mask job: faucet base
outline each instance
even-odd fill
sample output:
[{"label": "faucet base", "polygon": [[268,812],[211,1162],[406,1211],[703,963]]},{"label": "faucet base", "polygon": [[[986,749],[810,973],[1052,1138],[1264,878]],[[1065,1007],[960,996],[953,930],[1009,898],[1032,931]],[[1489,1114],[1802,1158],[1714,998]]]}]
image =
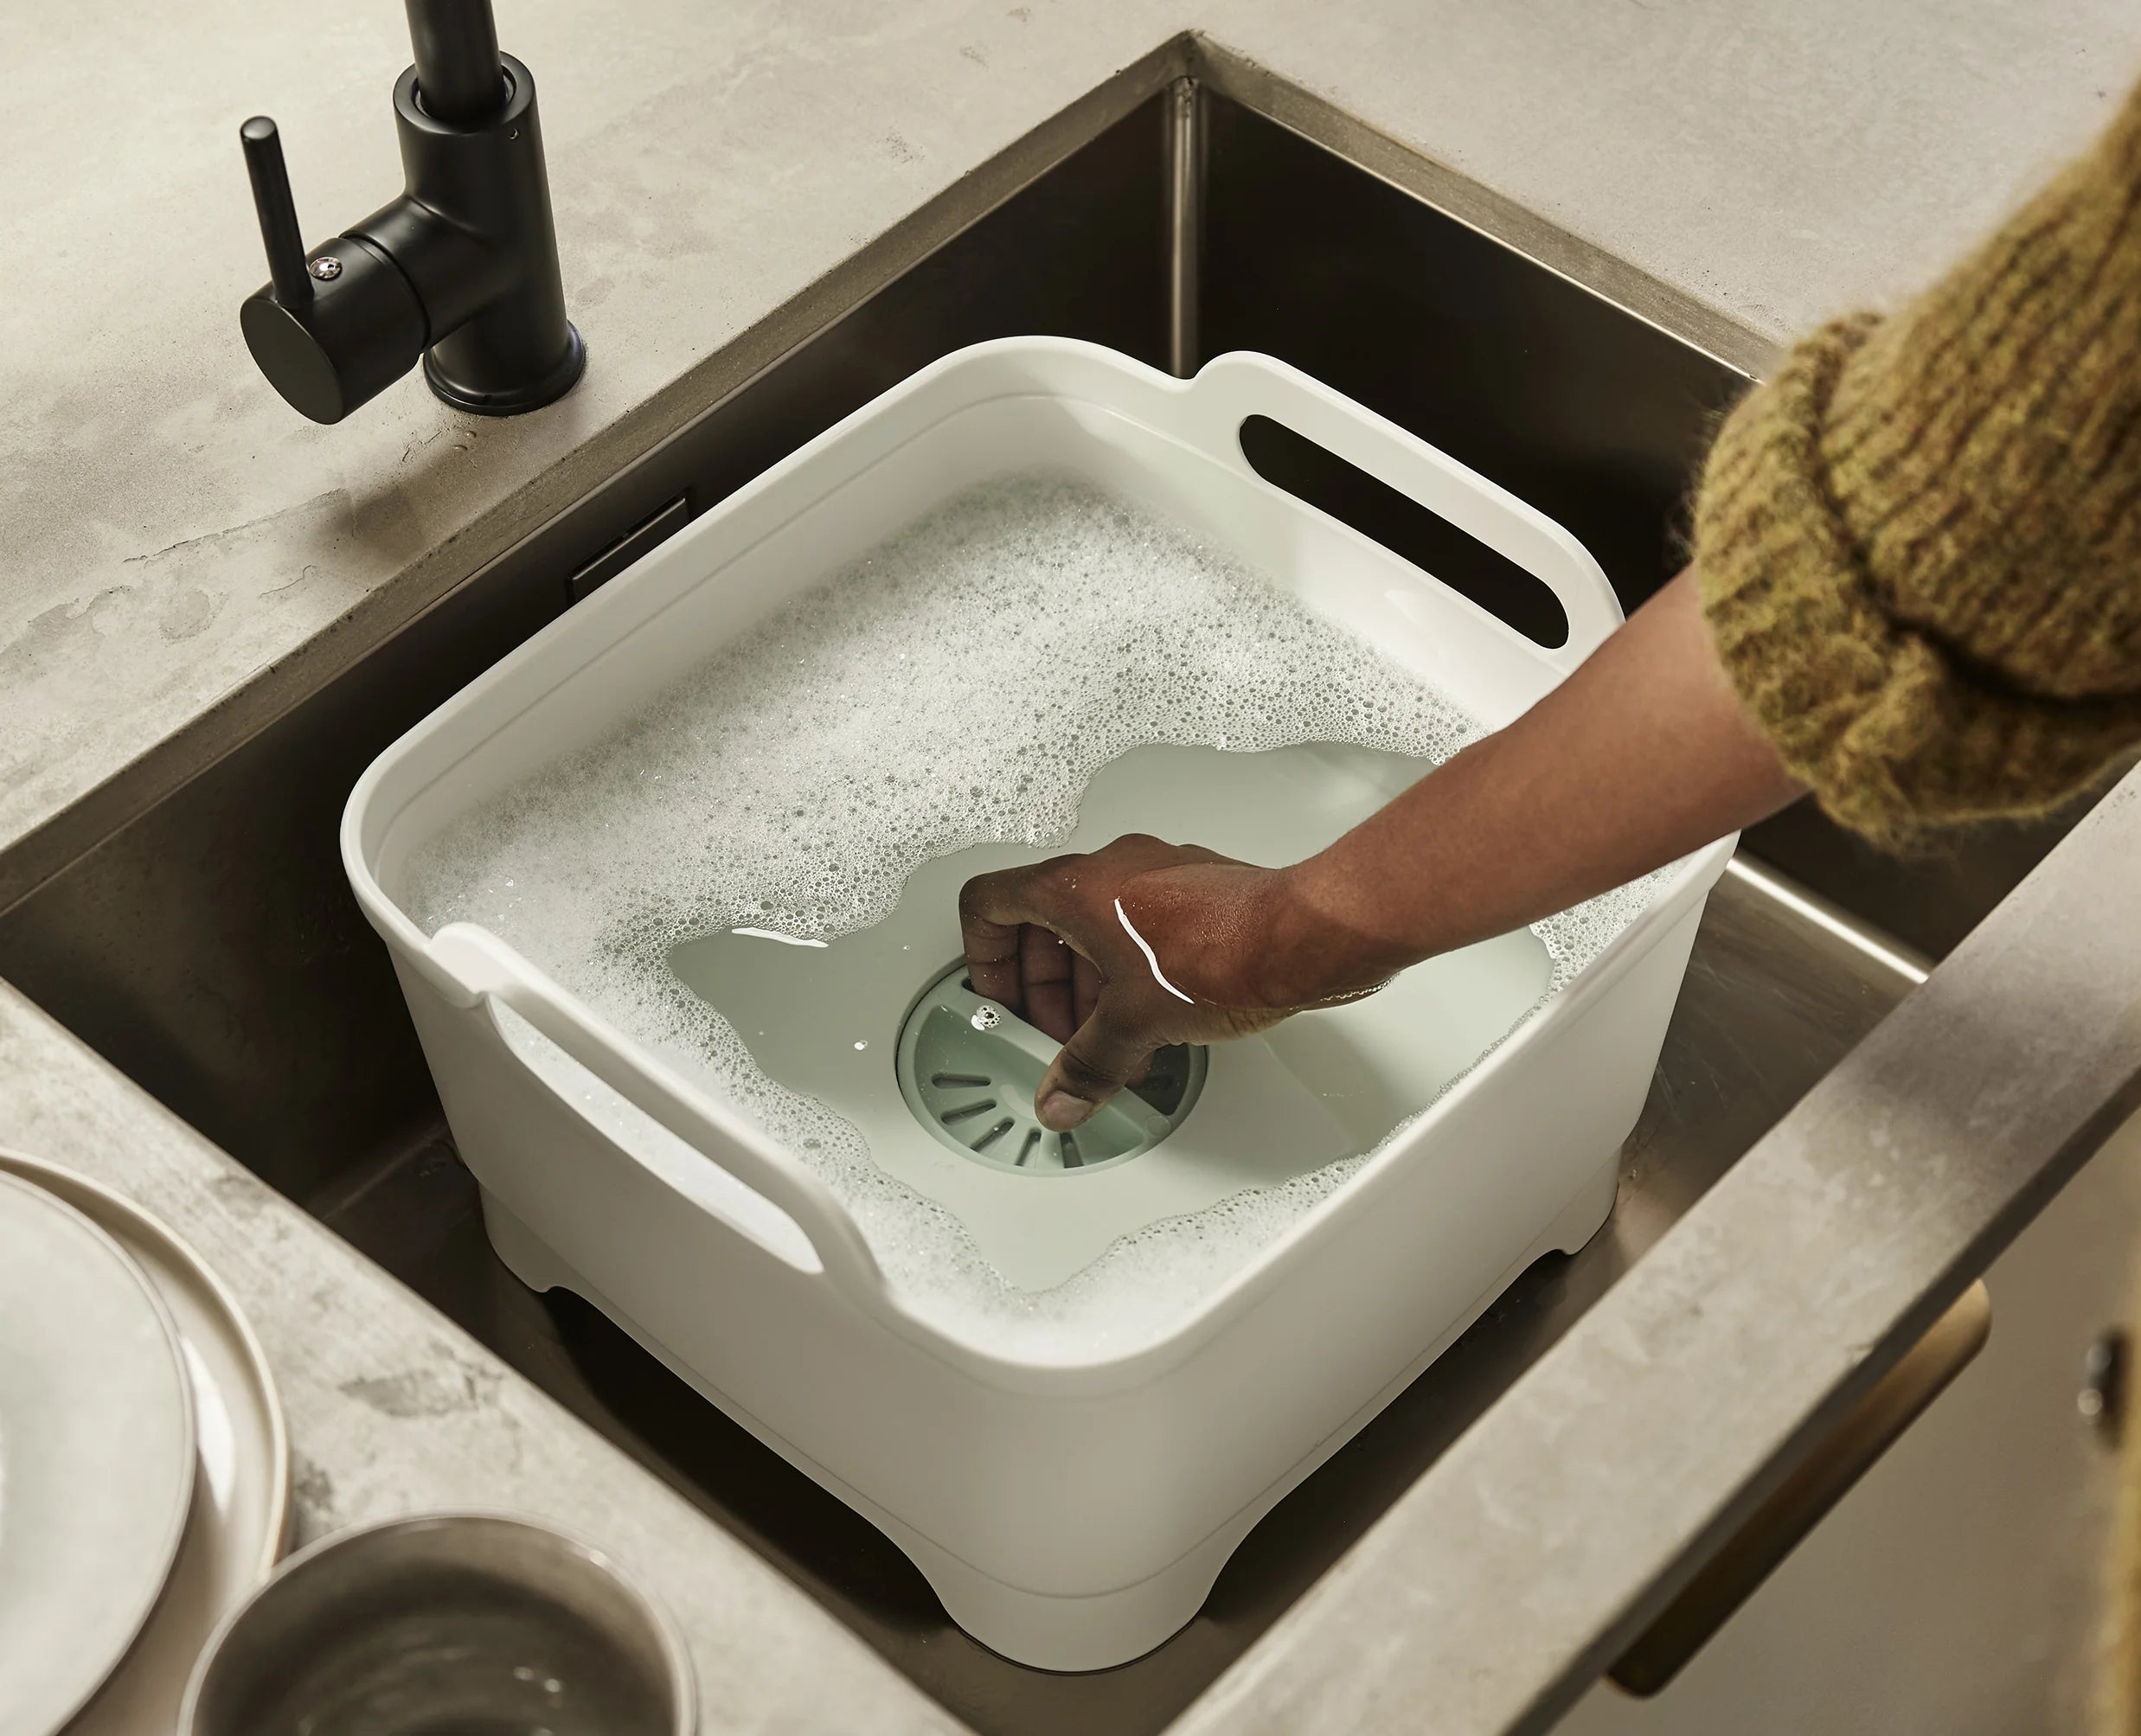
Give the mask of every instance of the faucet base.
[{"label": "faucet base", "polygon": [[541,377],[503,390],[484,390],[456,381],[439,362],[437,347],[424,352],[423,375],[433,394],[452,407],[479,415],[510,416],[541,408],[568,394],[585,371],[587,348],[576,327],[567,322],[567,344],[558,363]]}]

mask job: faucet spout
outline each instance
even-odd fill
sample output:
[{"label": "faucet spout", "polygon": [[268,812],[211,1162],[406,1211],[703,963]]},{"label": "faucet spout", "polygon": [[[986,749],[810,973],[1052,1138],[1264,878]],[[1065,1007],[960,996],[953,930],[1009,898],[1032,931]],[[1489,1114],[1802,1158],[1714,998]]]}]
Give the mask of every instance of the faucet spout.
[{"label": "faucet spout", "polygon": [[406,0],[419,99],[425,112],[450,125],[470,126],[490,120],[510,97],[490,0]]}]

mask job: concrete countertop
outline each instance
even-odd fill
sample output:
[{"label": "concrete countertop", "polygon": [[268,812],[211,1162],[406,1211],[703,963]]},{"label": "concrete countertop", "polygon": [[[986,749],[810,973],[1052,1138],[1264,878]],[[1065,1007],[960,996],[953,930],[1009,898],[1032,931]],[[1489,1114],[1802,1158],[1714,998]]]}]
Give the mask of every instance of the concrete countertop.
[{"label": "concrete countertop", "polygon": [[[0,125],[12,224],[0,241],[0,298],[16,321],[0,381],[0,905],[144,806],[741,377],[813,282],[1054,112],[1183,29],[1195,27],[1769,338],[1920,279],[2094,128],[2141,66],[2141,16],[2119,1],[1810,0],[1759,19],[1732,0],[1503,4],[1119,0],[923,0],[895,10],[822,0],[713,7],[650,0],[625,10],[500,0],[502,40],[537,74],[569,304],[592,349],[587,380],[549,412],[499,423],[450,413],[411,375],[338,428],[304,423],[258,378],[238,336],[236,304],[265,275],[234,131],[256,110],[281,123],[308,235],[356,220],[399,187],[387,90],[407,56],[399,7],[102,2],[16,22],[16,74]],[[1699,1404],[1705,1355],[1776,1359],[1772,1411],[1742,1423],[1757,1458],[1877,1374],[1888,1344],[2087,1146],[2133,1088],[2106,1036],[2141,1029],[2131,963],[2124,1000],[2028,972],[2114,957],[2060,926],[2078,894],[2123,885],[2141,817],[2131,782],[1957,958],[1831,1080],[1582,1324],[1189,1716],[1200,1727],[1502,1729],[1542,1720],[1745,1496],[1713,1460],[1617,1483],[1647,1449],[1627,1400]],[[0,984],[0,1139],[99,1176],[163,1215],[220,1269],[250,1310],[285,1387],[306,1530],[424,1504],[512,1504],[599,1537],[668,1599],[693,1636],[713,1728],[930,1730],[951,1721],[791,1584],[162,1110]],[[1755,1321],[1774,1297],[1732,1295],[1729,1251],[1781,1220],[1814,1238],[1848,1220],[1882,1272]],[[1896,1106],[1940,1099],[1932,1059],[2035,1032],[2058,1115],[2006,1099],[1925,1126]],[[1854,1180],[1917,1155],[1952,1191],[1888,1220]],[[1582,1536],[1511,1523],[1524,1507],[1627,1519]],[[1471,1624],[1518,1606],[1537,1618],[1497,1660]],[[1597,1422],[1588,1482],[1550,1451],[1578,1416]],[[1997,981],[2042,1028],[1972,1020]]]}]

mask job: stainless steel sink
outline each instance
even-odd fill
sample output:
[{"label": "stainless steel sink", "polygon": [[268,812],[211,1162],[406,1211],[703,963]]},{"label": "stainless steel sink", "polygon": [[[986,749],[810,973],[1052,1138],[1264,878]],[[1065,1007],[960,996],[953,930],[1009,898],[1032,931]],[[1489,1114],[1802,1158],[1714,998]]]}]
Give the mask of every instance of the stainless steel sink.
[{"label": "stainless steel sink", "polygon": [[[1642,1124],[1626,1148],[1618,1215],[1582,1254],[1542,1260],[1453,1349],[1258,1528],[1193,1625],[1147,1659],[1096,1677],[1053,1677],[1005,1662],[963,1637],[889,1541],[696,1398],[587,1306],[522,1291],[491,1258],[385,955],[349,897],[335,847],[340,806],[357,773],[396,734],[626,561],[850,409],[946,350],[994,335],[1048,331],[1094,339],[1177,371],[1234,347],[1279,355],[1416,431],[1561,519],[1596,553],[1631,608],[1676,570],[1688,477],[1716,414],[1742,388],[1762,346],[1717,317],[1195,37],[1170,42],[901,228],[874,289],[400,631],[117,830],[71,849],[51,874],[49,837],[0,858],[0,887],[35,879],[0,916],[0,970],[164,1102],[388,1268],[783,1567],[966,1722],[986,1733],[1157,1731],[1246,1648],[1574,1319],[1870,1028],[2060,836],[2063,823],[1984,837],[1953,857],[1899,865],[1872,856],[1808,811],[1758,830],[1712,900]],[[1276,444],[1252,454],[1270,476],[1401,547],[1418,528],[1324,456]],[[1437,566],[1521,625],[1528,601],[1506,573],[1457,553]]]}]

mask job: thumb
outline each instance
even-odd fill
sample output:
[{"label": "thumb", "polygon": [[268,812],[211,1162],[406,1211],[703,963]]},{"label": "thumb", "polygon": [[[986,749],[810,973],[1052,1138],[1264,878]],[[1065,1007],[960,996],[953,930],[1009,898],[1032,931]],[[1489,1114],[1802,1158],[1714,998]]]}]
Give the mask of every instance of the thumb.
[{"label": "thumb", "polygon": [[1082,1124],[1124,1086],[1144,1072],[1157,1042],[1124,1015],[1121,997],[1105,989],[1091,1015],[1075,1032],[1049,1067],[1035,1092],[1036,1113],[1044,1127],[1064,1132]]}]

